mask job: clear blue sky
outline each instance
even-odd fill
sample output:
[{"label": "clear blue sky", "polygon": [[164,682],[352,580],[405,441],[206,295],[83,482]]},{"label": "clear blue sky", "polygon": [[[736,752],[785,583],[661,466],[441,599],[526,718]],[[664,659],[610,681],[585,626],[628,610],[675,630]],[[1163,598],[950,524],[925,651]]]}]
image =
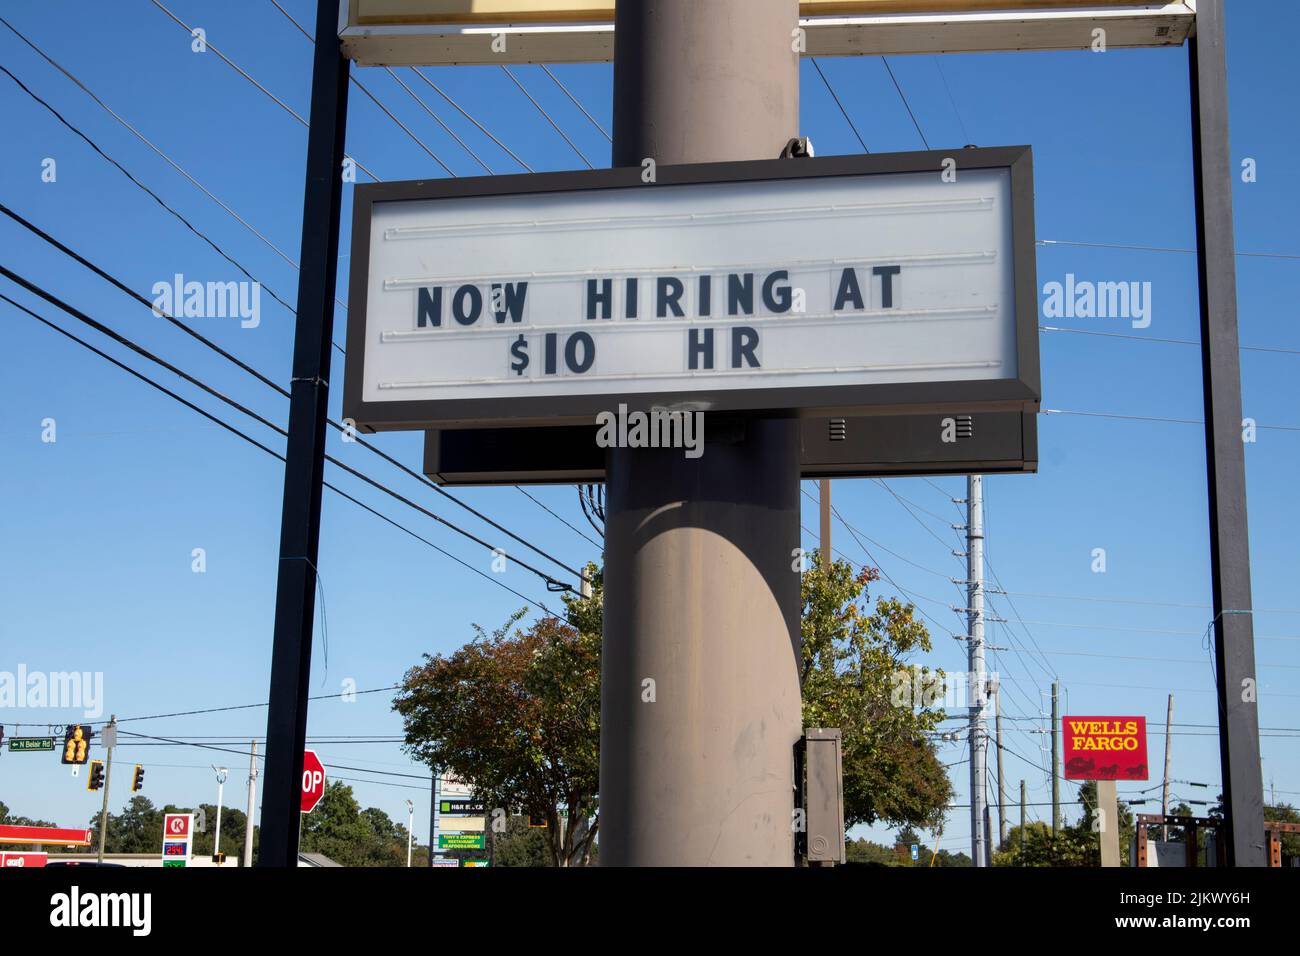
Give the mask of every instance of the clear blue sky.
[{"label": "clear blue sky", "polygon": [[[281,492],[281,464],[0,302],[7,347],[1,360],[0,671],[102,671],[106,714],[133,717],[266,701]],[[1178,797],[1213,800],[1219,781],[1212,667],[1202,637],[1210,617],[1203,437],[1199,425],[1054,415],[1040,417],[1040,473],[987,479],[988,557],[1006,596],[993,596],[992,663],[1004,677],[1009,796],[1025,778],[1031,804],[1048,801],[1046,693],[1053,675],[1063,683],[1065,712],[1148,716],[1152,766],[1160,766],[1166,693],[1176,694],[1173,772]],[[1032,144],[1040,239],[1187,248],[1193,241],[1186,50],[895,58],[891,63],[931,146]],[[146,0],[110,4],[13,0],[3,15],[283,251],[298,257],[306,129],[212,54],[191,52],[189,35]],[[489,581],[327,491],[319,562],[329,641],[318,622],[312,693],[391,686],[425,652],[447,652],[470,638],[472,621],[492,629],[523,603],[495,580],[557,607],[537,580],[520,568]],[[143,293],[178,272],[202,280],[242,279],[233,267],[0,74],[6,146],[0,153],[0,198]],[[1259,181],[1235,186],[1238,249],[1300,255],[1291,40],[1300,29],[1300,10],[1279,0],[1228,2],[1233,164],[1254,157]],[[963,671],[957,589],[961,478],[836,481],[835,502],[888,575],[937,622],[930,664]],[[1190,346],[1044,331],[1041,336],[1044,408],[1200,420],[1199,350]],[[290,303],[297,272],[11,34],[0,26],[0,62]],[[282,424],[284,400],[6,220],[0,232],[5,263]],[[1296,609],[1299,432],[1264,429],[1246,449],[1254,603],[1262,609]],[[1038,248],[1039,280],[1150,281],[1155,318],[1145,330],[1119,320],[1053,320],[1050,324],[1154,338],[1197,339],[1195,260],[1188,254],[1049,245]],[[164,2],[301,115],[308,111],[311,45],[267,0]],[[582,162],[498,68],[431,68],[427,74],[538,171],[579,168]],[[316,747],[335,776],[353,781],[359,799],[405,822],[405,798],[416,801],[416,835],[427,840],[428,784],[376,771],[424,775],[394,744],[327,743]],[[920,138],[878,58],[820,61],[872,152],[920,148]],[[1300,296],[1300,261],[1244,256],[1238,260],[1241,343],[1300,349],[1293,304]],[[242,807],[247,758],[189,747],[133,746],[119,750],[120,767],[146,762],[149,798],[184,805],[215,799],[211,762],[232,767],[227,796]],[[1255,616],[1263,727],[1300,728],[1300,612],[1261,609]],[[99,805],[51,756],[0,755],[0,797],[14,812],[81,825]],[[354,88],[347,149],[386,181],[443,175],[426,153]],[[288,381],[293,318],[265,293],[259,328],[219,319],[192,320],[206,334],[279,382]],[[464,491],[463,498],[572,565],[596,558],[596,548],[512,488]],[[1242,358],[1245,413],[1262,424],[1297,426],[1297,354],[1245,351]],[[401,734],[387,692],[312,705],[309,737]],[[482,170],[385,72],[367,68],[356,75],[459,175]],[[122,723],[124,731],[174,737],[243,740],[265,734],[264,708]],[[803,63],[802,127],[821,155],[861,149],[811,64]],[[515,73],[597,167],[609,164],[608,142],[537,66]],[[478,569],[488,572],[490,554],[332,468],[329,479]],[[493,541],[490,530],[360,448],[331,440],[331,452]],[[1264,775],[1283,801],[1300,801],[1297,732],[1264,731]],[[556,74],[609,130],[611,66],[556,66]],[[407,71],[398,74],[499,173],[522,169]],[[0,710],[8,735],[77,719],[74,710]],[[96,343],[234,422],[235,413],[110,344]],[[587,530],[572,488],[537,488],[534,494],[575,526]],[[418,469],[421,438],[387,433],[377,443]],[[4,281],[3,291],[69,329],[78,324]],[[967,811],[951,812],[942,845],[968,847]],[[839,524],[835,547],[856,562],[869,559]],[[967,766],[952,767],[958,803],[968,802]],[[285,8],[310,27],[314,4],[285,0]],[[239,419],[238,425],[278,449],[279,436]],[[1092,549],[1107,549],[1107,573],[1091,573]],[[41,442],[42,419],[57,420],[58,443]],[[207,573],[191,573],[192,549],[206,549]],[[57,182],[40,181],[44,158],[57,160]],[[942,746],[946,763],[967,756],[961,742]],[[120,769],[112,806],[130,796]],[[816,503],[805,500],[805,526],[816,529]]]}]

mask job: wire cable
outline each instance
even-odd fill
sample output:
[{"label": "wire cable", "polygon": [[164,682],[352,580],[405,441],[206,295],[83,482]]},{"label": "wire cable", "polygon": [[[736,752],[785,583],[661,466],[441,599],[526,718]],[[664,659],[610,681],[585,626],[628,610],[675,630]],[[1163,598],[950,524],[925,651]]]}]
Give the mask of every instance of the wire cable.
[{"label": "wire cable", "polygon": [[[228,431],[283,462],[284,456],[145,375],[130,367],[4,294],[0,293],[1,299],[140,380],[148,384]],[[57,299],[33,287],[1,265],[0,273],[58,306],[77,318],[85,320],[110,337],[152,359],[181,377],[218,396],[222,396],[175,367],[156,357],[86,316],[77,312],[73,307],[62,304]],[[514,594],[551,616],[559,616],[544,605],[525,596],[454,555],[423,538],[327,481],[323,485],[348,500],[399,528],[470,570]],[[229,399],[222,399],[278,431],[275,426]],[[547,576],[518,560],[520,565],[549,580]],[[388,492],[402,500],[395,492]],[[349,473],[353,470],[343,466]]]},{"label": "wire cable", "polygon": [[[173,325],[286,398],[291,397],[288,391],[214,342],[155,306],[147,299],[120,281],[5,205],[0,202],[0,211],[46,242],[52,245]],[[352,440],[499,531],[581,579],[583,574],[499,524],[489,517],[438,486],[429,479],[357,435],[352,435]],[[340,423],[328,418],[326,422],[342,434],[349,434],[348,430]]]}]

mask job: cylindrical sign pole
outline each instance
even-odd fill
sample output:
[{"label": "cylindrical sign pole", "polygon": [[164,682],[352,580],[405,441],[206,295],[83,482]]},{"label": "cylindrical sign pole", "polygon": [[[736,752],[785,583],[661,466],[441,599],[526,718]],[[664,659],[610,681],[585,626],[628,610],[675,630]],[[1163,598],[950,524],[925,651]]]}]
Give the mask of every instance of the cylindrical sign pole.
[{"label": "cylindrical sign pole", "polygon": [[[704,455],[690,460],[678,449],[610,449],[607,460],[606,558],[601,737],[601,865],[793,865],[793,750],[802,730],[799,673],[799,430],[795,419],[729,420],[706,413]],[[620,0],[616,8],[613,165],[641,167],[645,190],[654,190],[653,169],[672,164],[776,158],[798,131],[799,49],[798,0]]]}]

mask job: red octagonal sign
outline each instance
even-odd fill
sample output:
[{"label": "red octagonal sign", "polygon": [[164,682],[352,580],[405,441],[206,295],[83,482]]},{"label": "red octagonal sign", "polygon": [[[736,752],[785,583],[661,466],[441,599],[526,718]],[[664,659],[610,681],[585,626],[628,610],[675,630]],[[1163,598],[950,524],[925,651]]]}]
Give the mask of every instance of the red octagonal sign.
[{"label": "red octagonal sign", "polygon": [[301,793],[301,812],[308,813],[312,811],[323,796],[325,787],[325,768],[313,750],[304,750],[304,754]]}]

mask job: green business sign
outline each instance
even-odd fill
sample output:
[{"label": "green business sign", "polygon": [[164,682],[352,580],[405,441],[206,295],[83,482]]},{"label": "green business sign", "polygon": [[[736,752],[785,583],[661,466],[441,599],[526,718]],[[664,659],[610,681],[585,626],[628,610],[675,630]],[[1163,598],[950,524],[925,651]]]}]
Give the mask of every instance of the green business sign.
[{"label": "green business sign", "polygon": [[485,838],[483,833],[445,833],[439,835],[439,849],[485,849]]},{"label": "green business sign", "polygon": [[165,859],[161,862],[164,868],[180,867],[182,868],[186,866],[186,861],[182,859]]},{"label": "green business sign", "polygon": [[8,751],[13,752],[51,752],[55,749],[53,737],[27,737],[25,738],[10,738]]}]

